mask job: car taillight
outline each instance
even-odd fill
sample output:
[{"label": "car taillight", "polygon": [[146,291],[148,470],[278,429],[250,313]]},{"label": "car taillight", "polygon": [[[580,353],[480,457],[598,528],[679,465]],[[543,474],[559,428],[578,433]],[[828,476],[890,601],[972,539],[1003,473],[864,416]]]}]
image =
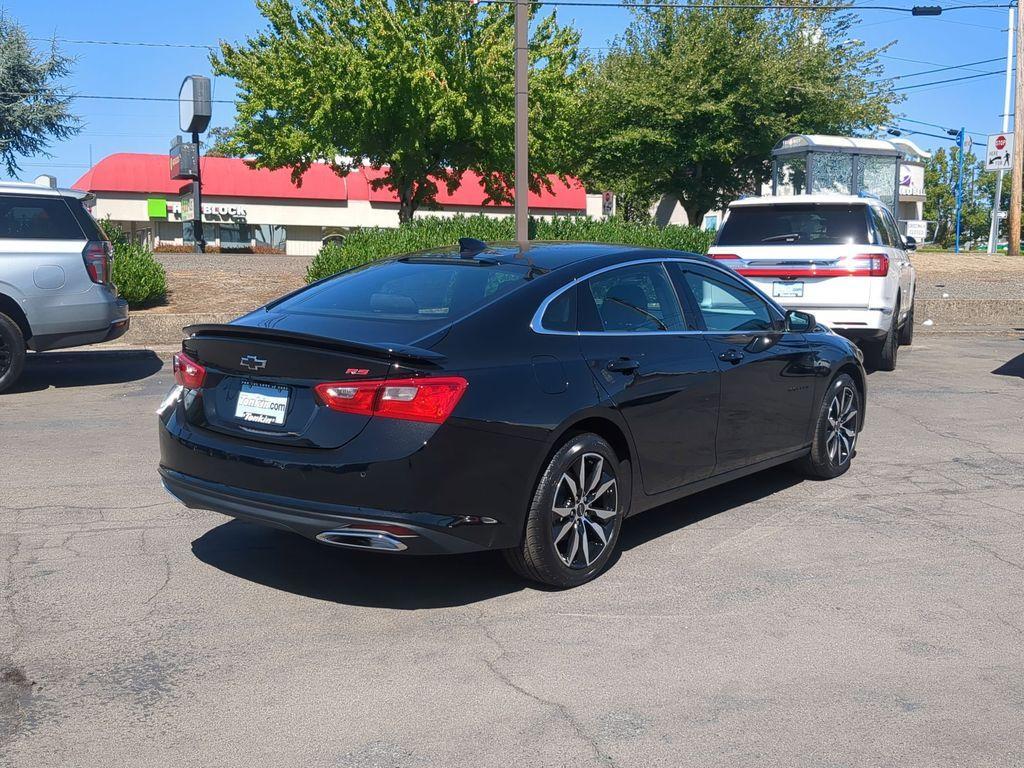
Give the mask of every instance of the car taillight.
[{"label": "car taillight", "polygon": [[854,260],[862,265],[860,269],[866,268],[869,276],[875,277],[879,276],[883,277],[887,275],[889,268],[889,259],[887,255],[883,253],[877,254],[862,254],[857,256]]},{"label": "car taillight", "polygon": [[92,282],[99,284],[109,284],[111,276],[112,249],[109,241],[89,241],[83,251],[83,258],[86,269]]},{"label": "car taillight", "polygon": [[709,253],[709,257],[722,263],[722,265],[738,271],[742,268],[745,262],[739,255],[723,253]]},{"label": "car taillight", "polygon": [[425,377],[408,379],[353,381],[319,384],[314,389],[323,404],[334,410],[342,412],[441,424],[447,419],[461,398],[469,383],[462,377]]},{"label": "car taillight", "polygon": [[790,266],[779,264],[764,267],[748,266],[736,270],[739,274],[750,277],[810,278],[817,277],[885,277],[889,269],[889,260],[886,254],[876,253],[874,254],[861,254],[825,264],[801,263]]},{"label": "car taillight", "polygon": [[183,351],[173,354],[172,363],[175,381],[180,385],[189,389],[197,389],[202,387],[205,379],[206,369],[201,365],[190,358]]}]

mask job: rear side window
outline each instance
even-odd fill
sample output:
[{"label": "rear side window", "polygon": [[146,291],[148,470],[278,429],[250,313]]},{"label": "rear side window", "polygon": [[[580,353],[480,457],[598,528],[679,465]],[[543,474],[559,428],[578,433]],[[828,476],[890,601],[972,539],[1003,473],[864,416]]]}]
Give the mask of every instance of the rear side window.
[{"label": "rear side window", "polygon": [[571,332],[576,330],[577,326],[576,291],[575,285],[556,297],[547,307],[542,317],[541,324],[543,329],[551,331],[564,331]]},{"label": "rear side window", "polygon": [[371,264],[345,273],[284,300],[274,306],[276,310],[365,319],[428,321],[452,321],[460,318],[486,303],[521,286],[526,278],[529,269],[520,265],[503,265],[451,259],[410,259]]},{"label": "rear side window", "polygon": [[[0,239],[65,239],[78,240],[103,238],[87,236],[73,211],[71,206],[77,206],[81,211],[81,215],[92,220],[77,200],[66,201],[62,197],[52,196],[0,195]],[[91,227],[96,228],[94,221]]]},{"label": "rear side window", "polygon": [[865,206],[832,204],[800,205],[737,206],[732,208],[719,234],[716,245],[724,246],[784,244],[789,245],[823,245],[868,244],[868,236]]}]

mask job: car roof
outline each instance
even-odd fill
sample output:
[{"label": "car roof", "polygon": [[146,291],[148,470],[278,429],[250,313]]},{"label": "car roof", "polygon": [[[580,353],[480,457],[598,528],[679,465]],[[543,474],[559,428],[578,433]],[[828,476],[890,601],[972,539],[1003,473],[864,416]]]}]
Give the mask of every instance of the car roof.
[{"label": "car roof", "polygon": [[823,204],[850,205],[870,205],[874,203],[881,204],[876,198],[851,195],[827,194],[806,195],[765,196],[742,198],[734,201],[728,206],[731,208],[757,206],[773,206]]},{"label": "car roof", "polygon": [[59,196],[80,199],[87,197],[89,193],[78,190],[66,188],[56,188],[28,182],[12,181],[0,181],[0,194],[17,195],[50,196]]},{"label": "car roof", "polygon": [[[654,248],[624,244],[557,241],[532,241],[524,247],[516,243],[488,243],[485,249],[474,253],[466,258],[488,258],[503,263],[519,263],[528,264],[544,270],[553,270],[572,265],[627,253],[649,252],[652,257],[660,255],[683,255],[704,259],[704,255],[662,248]],[[414,254],[418,257],[436,256],[450,258],[459,254],[458,245],[443,249],[430,249]]]}]

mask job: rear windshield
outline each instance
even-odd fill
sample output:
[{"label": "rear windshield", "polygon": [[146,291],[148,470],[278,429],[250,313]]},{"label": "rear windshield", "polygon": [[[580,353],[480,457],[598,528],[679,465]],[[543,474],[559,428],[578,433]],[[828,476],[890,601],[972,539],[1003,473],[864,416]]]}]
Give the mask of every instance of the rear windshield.
[{"label": "rear windshield", "polygon": [[740,206],[732,208],[719,234],[716,244],[725,246],[786,244],[797,245],[869,244],[865,206],[825,204],[815,205],[790,205]]},{"label": "rear windshield", "polygon": [[77,199],[67,199],[57,196],[0,195],[0,239],[62,239],[67,240],[104,239],[95,222]]},{"label": "rear windshield", "polygon": [[405,260],[376,263],[343,274],[291,297],[274,306],[274,310],[353,318],[429,322],[449,322],[461,318],[491,300],[520,286],[528,276],[528,268],[520,265],[496,264],[473,260],[409,258]]}]

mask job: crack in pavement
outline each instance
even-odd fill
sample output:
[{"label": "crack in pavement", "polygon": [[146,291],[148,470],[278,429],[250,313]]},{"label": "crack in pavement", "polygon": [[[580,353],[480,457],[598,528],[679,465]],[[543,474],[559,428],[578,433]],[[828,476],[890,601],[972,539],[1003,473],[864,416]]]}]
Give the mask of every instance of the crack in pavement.
[{"label": "crack in pavement", "polygon": [[486,623],[482,611],[477,616],[477,623],[486,638],[498,649],[498,655],[492,659],[482,658],[485,665],[496,679],[519,694],[556,712],[565,723],[570,727],[577,737],[589,747],[598,761],[603,765],[616,768],[617,764],[612,757],[601,749],[594,738],[587,735],[578,721],[569,710],[567,706],[560,702],[544,698],[512,680],[508,674],[499,669],[497,665],[500,660],[507,655],[507,650],[502,643],[496,639]]}]

